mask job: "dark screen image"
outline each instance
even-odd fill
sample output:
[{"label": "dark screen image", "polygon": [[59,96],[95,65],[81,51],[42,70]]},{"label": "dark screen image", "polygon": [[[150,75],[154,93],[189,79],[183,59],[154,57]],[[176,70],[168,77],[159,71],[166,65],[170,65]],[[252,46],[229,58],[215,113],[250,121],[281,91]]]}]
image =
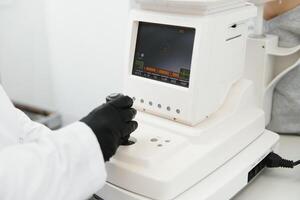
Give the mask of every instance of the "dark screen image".
[{"label": "dark screen image", "polygon": [[185,87],[189,87],[190,73],[195,33],[195,29],[191,28],[149,23],[139,22],[138,34],[137,37],[134,61],[132,74],[139,76]]}]

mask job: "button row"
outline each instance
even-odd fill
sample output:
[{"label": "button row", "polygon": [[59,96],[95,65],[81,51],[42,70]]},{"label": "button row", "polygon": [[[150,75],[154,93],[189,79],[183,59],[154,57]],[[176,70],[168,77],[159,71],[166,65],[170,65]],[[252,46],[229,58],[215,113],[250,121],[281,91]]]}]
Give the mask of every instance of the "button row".
[{"label": "button row", "polygon": [[[167,111],[171,111],[172,110],[170,106],[168,106],[166,107]],[[181,110],[180,109],[176,109],[176,113],[179,114],[181,113]],[[140,103],[143,103],[141,104],[145,103],[145,100],[144,99],[140,99]],[[153,106],[153,102],[151,101],[148,102],[149,106]],[[162,105],[161,104],[157,104],[157,106],[160,110],[162,107]],[[134,102],[136,99],[135,97],[132,98]]]}]

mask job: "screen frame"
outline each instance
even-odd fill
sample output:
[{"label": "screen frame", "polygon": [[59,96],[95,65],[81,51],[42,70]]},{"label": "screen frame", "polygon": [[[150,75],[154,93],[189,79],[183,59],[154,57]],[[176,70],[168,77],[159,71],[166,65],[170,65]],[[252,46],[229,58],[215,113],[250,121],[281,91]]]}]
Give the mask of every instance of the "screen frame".
[{"label": "screen frame", "polygon": [[[196,15],[184,13],[179,13],[138,9],[133,9],[130,11],[126,44],[124,83],[124,93],[135,98],[134,107],[144,113],[153,114],[161,118],[166,118],[184,124],[193,126],[206,119],[218,110],[223,103],[232,85],[243,77],[245,53],[237,49],[245,49],[248,32],[248,20],[256,14],[256,10],[254,6],[245,6],[233,12],[231,10],[222,14],[200,15]],[[148,79],[132,75],[133,62],[139,21],[194,28],[196,29],[190,79],[190,87],[188,88]],[[227,41],[228,37],[237,33],[243,35],[234,40]],[[230,28],[234,24],[239,24],[238,28],[233,30]],[[177,108],[181,110],[180,113],[176,113]],[[158,103],[163,106],[158,107]],[[234,59],[234,63],[230,62]]]},{"label": "screen frame", "polygon": [[[192,27],[182,26],[168,24],[156,23],[141,21],[137,21],[137,30],[135,39],[134,54],[132,62],[132,68],[131,75],[137,76],[143,78],[152,80],[156,81],[173,85],[181,87],[188,88],[190,87],[191,80],[192,68],[193,58],[195,45],[196,33],[196,28]],[[156,80],[152,78],[142,77],[144,76],[134,74],[134,63],[136,59],[136,54],[138,43],[139,36],[139,32],[141,25],[141,24],[148,25],[146,24],[155,25],[158,27],[162,27],[177,28],[179,29],[180,28],[188,29],[193,32],[192,41],[193,39],[192,44],[191,49],[192,47],[190,62],[189,71],[190,71],[188,80],[187,81],[187,86],[181,85],[179,84],[181,83],[173,83],[160,80]],[[180,79],[177,80],[181,81]]]},{"label": "screen frame", "polygon": [[[151,19],[151,17],[146,16],[138,17],[138,15],[134,16],[132,20],[130,25],[131,29],[130,34],[131,34],[129,42],[131,43],[127,44],[127,46],[129,46],[130,51],[127,58],[131,58],[127,61],[128,66],[129,66],[126,72],[126,75],[130,77],[132,79],[134,79],[151,83],[156,82],[170,89],[174,89],[189,92],[187,91],[193,90],[195,80],[193,74],[195,70],[194,71],[194,67],[196,64],[195,55],[198,51],[198,47],[197,43],[199,40],[199,36],[200,34],[198,30],[196,19],[190,20],[195,22],[184,22],[185,20],[181,22],[179,20],[173,21],[175,20],[162,20],[158,23],[155,18]],[[195,29],[195,33],[194,40],[192,57],[191,61],[190,74],[189,87],[184,87],[177,85],[159,81],[138,76],[132,74],[133,69],[133,65],[136,48],[138,30],[139,26],[139,22],[158,24],[170,26],[175,26],[184,27],[188,28]]]}]

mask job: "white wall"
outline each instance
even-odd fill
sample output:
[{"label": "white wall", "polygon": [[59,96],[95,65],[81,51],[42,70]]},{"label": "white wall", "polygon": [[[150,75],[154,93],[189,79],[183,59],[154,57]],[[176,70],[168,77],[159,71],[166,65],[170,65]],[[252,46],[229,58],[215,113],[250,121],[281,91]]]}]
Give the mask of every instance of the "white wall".
[{"label": "white wall", "polygon": [[57,110],[62,113],[66,123],[77,120],[102,102],[107,94],[120,91],[122,88],[125,35],[126,31],[129,0],[112,0],[108,1],[98,0],[15,0],[10,7],[0,8],[0,64],[2,72],[2,81],[11,98],[22,102]]},{"label": "white wall", "polygon": [[44,20],[43,5],[43,1],[33,0],[12,0],[10,6],[0,6],[0,62],[2,81],[6,89],[12,98],[18,101],[25,102],[46,107],[46,108],[53,107],[51,80],[51,72],[49,58],[49,52]]}]

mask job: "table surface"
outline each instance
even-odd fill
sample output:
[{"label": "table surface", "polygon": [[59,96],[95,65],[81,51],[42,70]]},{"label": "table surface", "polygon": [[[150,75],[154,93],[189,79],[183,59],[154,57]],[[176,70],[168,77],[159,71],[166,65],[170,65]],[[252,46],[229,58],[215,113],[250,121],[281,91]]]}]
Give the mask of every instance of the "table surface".
[{"label": "table surface", "polygon": [[[286,200],[284,199],[293,200],[300,200],[300,166],[293,169],[280,169],[282,168],[274,169],[266,169],[251,183],[232,200]],[[296,160],[300,160],[300,136],[281,136],[280,140],[280,144],[278,153],[284,158],[296,161]]]}]

